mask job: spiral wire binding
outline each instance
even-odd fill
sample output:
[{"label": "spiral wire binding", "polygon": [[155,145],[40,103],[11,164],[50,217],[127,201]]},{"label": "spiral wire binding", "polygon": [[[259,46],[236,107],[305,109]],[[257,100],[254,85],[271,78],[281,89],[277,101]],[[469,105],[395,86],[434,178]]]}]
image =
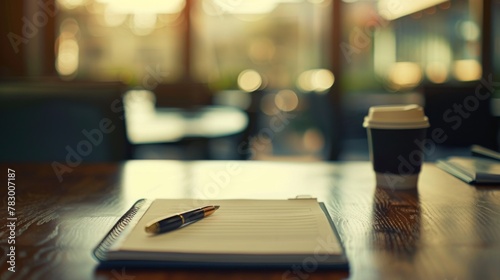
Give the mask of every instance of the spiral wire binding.
[{"label": "spiral wire binding", "polygon": [[102,261],[106,260],[106,254],[114,242],[118,239],[120,235],[127,226],[132,220],[142,206],[146,203],[146,199],[141,199],[136,202],[116,223],[112,228],[105,236],[104,238],[99,244],[94,251],[94,255],[98,260]]}]

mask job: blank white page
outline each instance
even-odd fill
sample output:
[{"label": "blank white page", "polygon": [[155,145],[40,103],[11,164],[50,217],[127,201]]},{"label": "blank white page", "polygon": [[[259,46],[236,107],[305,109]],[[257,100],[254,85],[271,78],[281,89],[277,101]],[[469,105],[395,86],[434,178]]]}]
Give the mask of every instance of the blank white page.
[{"label": "blank white page", "polygon": [[[125,252],[127,256],[141,259],[149,257],[148,253],[171,253],[185,255],[197,254],[208,255],[219,254],[226,255],[314,255],[321,256],[342,254],[342,248],[324,212],[317,201],[313,199],[281,200],[213,200],[204,202],[197,200],[177,200],[159,199],[154,201],[134,227],[111,251],[110,259],[124,255],[112,253]],[[145,232],[145,225],[154,220],[206,205],[220,205],[220,208],[211,215],[199,221],[176,230],[156,235],[150,235]]]}]

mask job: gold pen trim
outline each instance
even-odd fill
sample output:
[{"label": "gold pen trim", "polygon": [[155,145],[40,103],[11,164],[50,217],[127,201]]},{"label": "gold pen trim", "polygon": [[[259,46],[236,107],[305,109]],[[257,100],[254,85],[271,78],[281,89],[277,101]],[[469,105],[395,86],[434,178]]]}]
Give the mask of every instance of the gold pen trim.
[{"label": "gold pen trim", "polygon": [[185,219],[182,214],[178,214],[178,215],[181,219],[182,221],[182,225],[186,224],[185,223]]},{"label": "gold pen trim", "polygon": [[157,222],[146,226],[145,229],[146,232],[148,233],[155,234],[159,232],[159,225]]},{"label": "gold pen trim", "polygon": [[207,210],[205,211],[204,209],[204,217],[206,217],[212,214],[221,207],[218,205],[214,205],[216,206],[212,206]]}]

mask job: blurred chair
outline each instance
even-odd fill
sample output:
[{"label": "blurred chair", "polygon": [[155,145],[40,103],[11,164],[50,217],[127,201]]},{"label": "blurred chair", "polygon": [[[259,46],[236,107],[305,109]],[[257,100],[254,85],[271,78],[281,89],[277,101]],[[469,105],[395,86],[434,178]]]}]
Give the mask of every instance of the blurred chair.
[{"label": "blurred chair", "polygon": [[325,144],[321,154],[323,155],[322,160],[333,161],[338,160],[341,151],[342,135],[339,114],[335,114],[335,110],[339,111],[340,107],[333,108],[331,98],[332,98],[331,94],[319,94],[311,91],[307,96],[309,101],[313,120],[316,124],[324,136]]},{"label": "blurred chair", "polygon": [[497,149],[497,122],[491,112],[491,95],[493,94],[479,82],[470,82],[457,85],[441,84],[443,85],[429,85],[424,87],[423,91],[425,102],[425,111],[429,119],[431,126],[428,130],[428,138],[432,139],[432,132],[436,129],[442,129],[447,138],[445,141],[437,146],[447,149],[455,153],[461,148],[465,154],[470,153],[469,149],[471,145],[476,144],[484,146],[493,149]]},{"label": "blurred chair", "polygon": [[213,95],[207,84],[190,82],[164,83],[158,84],[157,87],[152,91],[155,93],[156,103],[157,107],[170,107],[188,109],[195,109],[198,107],[212,105],[212,99]]},{"label": "blurred chair", "polygon": [[75,163],[84,162],[117,161],[128,159],[130,155],[130,146],[127,141],[122,96],[124,89],[122,83],[100,82],[87,83],[40,81],[13,82],[1,82],[0,87],[0,112],[2,137],[0,137],[0,162],[50,162],[54,161]]}]

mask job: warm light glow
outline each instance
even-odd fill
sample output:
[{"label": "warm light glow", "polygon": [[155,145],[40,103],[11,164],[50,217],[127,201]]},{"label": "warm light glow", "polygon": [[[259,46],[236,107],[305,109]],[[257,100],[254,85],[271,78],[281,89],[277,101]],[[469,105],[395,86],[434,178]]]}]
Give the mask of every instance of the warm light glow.
[{"label": "warm light glow", "polygon": [[426,66],[425,73],[429,80],[435,83],[443,83],[447,80],[449,73],[448,65],[442,62],[431,62]]},{"label": "warm light glow", "polygon": [[321,150],[324,146],[324,138],[322,133],[317,129],[313,128],[308,128],[310,129],[307,129],[303,136],[303,140],[302,138],[303,144],[305,149],[311,152],[317,152]]},{"label": "warm light glow", "polygon": [[442,37],[432,36],[424,40],[422,48],[425,49],[425,73],[427,77],[431,82],[436,83],[442,83],[448,80],[450,69],[452,57],[452,52],[450,43]]},{"label": "warm light glow", "polygon": [[277,108],[278,108],[282,111],[288,112],[296,109],[299,103],[299,99],[297,95],[294,91],[290,90],[280,90],[276,95],[274,99]]},{"label": "warm light glow", "polygon": [[211,15],[219,15],[227,13],[230,14],[266,14],[272,12],[276,7],[278,1],[270,0],[203,0],[203,9],[206,14]]},{"label": "warm light glow", "polygon": [[241,72],[238,77],[238,85],[241,89],[245,91],[250,92],[254,91],[260,88],[263,82],[261,75],[256,71],[254,70],[249,69]]},{"label": "warm light glow", "polygon": [[307,1],[313,4],[321,4],[325,3],[325,0],[309,0]]},{"label": "warm light glow", "polygon": [[73,9],[75,8],[83,5],[86,4],[87,0],[57,0],[57,3],[63,7],[63,8],[68,9]]},{"label": "warm light glow", "polygon": [[124,103],[126,110],[124,111],[128,114],[133,114],[133,118],[142,118],[146,117],[149,118],[155,115],[155,96],[152,91],[144,90],[128,90],[124,96]]},{"label": "warm light glow", "polygon": [[270,61],[273,57],[275,53],[275,49],[276,49],[274,44],[271,40],[267,38],[263,38],[263,39],[254,40],[251,44],[249,48],[249,57],[251,58],[253,62],[258,63],[266,63]]},{"label": "warm light glow", "polygon": [[142,14],[134,14],[133,18],[132,23],[131,29],[134,34],[141,36],[149,35],[150,33],[154,31],[157,19],[157,18],[156,14],[146,14],[140,13]]},{"label": "warm light glow", "polygon": [[71,76],[75,74],[78,68],[79,62],[79,48],[78,44],[76,40],[72,38],[64,38],[67,36],[59,36],[59,46],[57,54],[56,63],[56,69],[61,76]]},{"label": "warm light glow", "polygon": [[76,36],[79,32],[79,26],[77,22],[74,18],[67,18],[61,22],[60,27],[60,32],[62,37],[62,34],[66,34],[63,36],[68,36],[72,37]]},{"label": "warm light glow", "polygon": [[471,21],[465,21],[461,23],[459,28],[460,32],[460,33],[465,40],[470,41],[477,41],[479,38],[480,34],[480,30],[478,26],[475,22]]},{"label": "warm light glow", "polygon": [[413,0],[379,0],[377,6],[380,15],[388,20],[392,20],[429,8],[449,0],[421,0],[417,1]]},{"label": "warm light glow", "polygon": [[326,69],[315,69],[313,70],[304,71],[299,77],[297,82],[297,86],[302,90],[308,92],[313,91],[320,92],[324,92],[330,88],[334,83],[335,79],[333,73]]},{"label": "warm light glow", "polygon": [[373,55],[374,69],[375,73],[382,77],[386,77],[389,67],[396,62],[396,39],[395,35],[393,31],[389,29],[377,29],[374,34],[374,46]]},{"label": "warm light glow", "polygon": [[315,70],[312,75],[312,81],[316,91],[320,92],[328,90],[333,84],[334,82],[334,76],[332,72],[326,69],[318,69],[320,70]]},{"label": "warm light glow", "polygon": [[88,13],[89,13],[97,15],[102,15],[104,14],[107,7],[108,6],[100,0],[92,0],[94,1],[89,1],[85,6],[86,9]]},{"label": "warm light glow", "polygon": [[305,71],[302,73],[300,75],[297,81],[297,87],[306,92],[313,91],[314,89],[312,82],[312,72],[310,69],[309,71]]},{"label": "warm light glow", "polygon": [[185,4],[185,0],[167,0],[169,1],[161,0],[102,0],[100,1],[107,4],[110,12],[117,14],[175,14],[180,12],[184,8]]},{"label": "warm light glow", "polygon": [[109,9],[109,5],[105,10],[104,15],[104,21],[107,26],[114,27],[123,24],[127,17],[127,15],[125,14],[121,14],[115,13]]},{"label": "warm light glow", "polygon": [[411,62],[397,62],[391,66],[389,73],[389,80],[392,87],[396,90],[407,89],[412,88],[418,85],[422,79],[422,72],[420,67],[418,64]]},{"label": "warm light glow", "polygon": [[133,22],[135,27],[140,28],[148,29],[149,28],[154,28],[157,19],[156,14],[135,14],[133,18]]},{"label": "warm light glow", "polygon": [[[245,15],[259,15],[266,14],[270,13],[275,10],[277,6],[281,3],[291,3],[300,2],[303,0],[202,0],[202,6],[203,10],[207,15],[216,16],[224,14]],[[308,1],[317,4],[322,4],[325,0],[310,0]]]},{"label": "warm light glow", "polygon": [[453,69],[453,72],[456,79],[460,81],[472,81],[480,79],[480,78],[482,74],[482,68],[479,62],[475,60],[471,59],[467,60],[459,60],[455,61]]},{"label": "warm light glow", "polygon": [[60,27],[60,34],[58,38],[57,50],[56,57],[56,70],[62,77],[67,78],[73,78],[76,73],[78,69],[79,61],[79,48],[78,43],[75,38],[78,34],[80,30],[79,26],[77,22],[74,18],[67,18],[61,22]]},{"label": "warm light glow", "polygon": [[214,2],[225,3],[227,8],[227,6],[232,4],[233,10],[229,11],[234,14],[266,14],[272,12],[276,7],[279,1],[267,0],[241,0],[237,1],[231,0],[217,0]]}]

